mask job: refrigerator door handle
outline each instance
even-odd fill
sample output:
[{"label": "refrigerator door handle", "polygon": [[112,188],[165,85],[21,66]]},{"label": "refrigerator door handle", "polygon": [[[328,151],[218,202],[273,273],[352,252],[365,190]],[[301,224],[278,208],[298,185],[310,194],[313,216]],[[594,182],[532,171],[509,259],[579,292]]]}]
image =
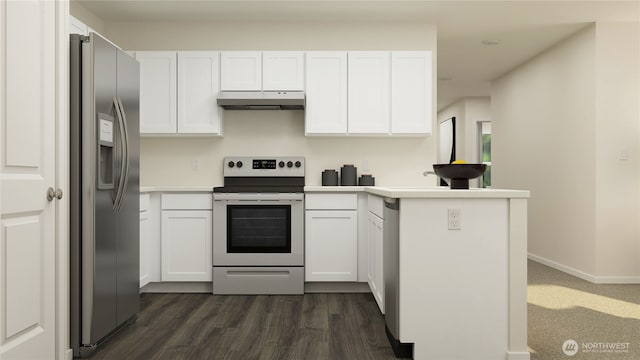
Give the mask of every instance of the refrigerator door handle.
[{"label": "refrigerator door handle", "polygon": [[115,110],[116,116],[118,120],[118,126],[120,134],[121,152],[120,150],[121,158],[120,164],[121,166],[118,182],[116,195],[114,200],[113,209],[116,213],[119,209],[119,206],[122,196],[124,189],[125,173],[126,145],[124,144],[125,138],[125,133],[123,121],[119,105],[118,100],[114,95],[113,99],[113,103]]},{"label": "refrigerator door handle", "polygon": [[121,99],[117,97],[118,106],[119,110],[119,117],[122,122],[123,135],[124,155],[123,170],[124,172],[122,178],[123,178],[121,194],[117,209],[119,211],[122,205],[122,203],[126,195],[127,184],[129,179],[130,158],[129,149],[129,134],[126,116],[123,105]]}]

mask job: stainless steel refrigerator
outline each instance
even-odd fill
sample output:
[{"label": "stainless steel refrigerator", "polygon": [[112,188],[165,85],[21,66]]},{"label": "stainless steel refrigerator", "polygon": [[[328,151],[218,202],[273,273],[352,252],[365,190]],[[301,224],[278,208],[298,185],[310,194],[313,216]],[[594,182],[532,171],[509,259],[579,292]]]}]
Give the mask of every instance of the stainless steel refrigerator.
[{"label": "stainless steel refrigerator", "polygon": [[139,65],[136,60],[98,35],[91,32],[90,36],[70,35],[70,169],[71,214],[70,231],[71,314],[70,318],[71,344],[75,357],[86,357],[103,341],[135,318],[139,310]]}]

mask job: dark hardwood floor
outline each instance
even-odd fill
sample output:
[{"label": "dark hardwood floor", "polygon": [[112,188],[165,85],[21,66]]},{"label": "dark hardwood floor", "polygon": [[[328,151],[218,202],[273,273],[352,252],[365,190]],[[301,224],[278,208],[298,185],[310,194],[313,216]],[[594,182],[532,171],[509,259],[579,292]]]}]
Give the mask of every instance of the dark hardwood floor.
[{"label": "dark hardwood floor", "polygon": [[106,342],[94,355],[92,359],[169,359],[173,360],[184,359],[347,359],[395,359],[384,330],[384,321],[371,294],[308,294],[297,296],[225,296],[205,294],[141,294],[141,310],[137,321]]}]

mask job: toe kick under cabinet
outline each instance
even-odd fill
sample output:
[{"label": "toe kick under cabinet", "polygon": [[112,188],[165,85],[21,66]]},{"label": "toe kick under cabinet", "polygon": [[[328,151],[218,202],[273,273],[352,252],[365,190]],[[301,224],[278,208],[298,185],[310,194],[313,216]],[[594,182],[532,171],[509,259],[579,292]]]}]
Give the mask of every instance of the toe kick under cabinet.
[{"label": "toe kick under cabinet", "polygon": [[212,198],[211,194],[173,194],[162,194],[161,201],[161,281],[189,282],[193,281],[200,282],[212,280]]}]

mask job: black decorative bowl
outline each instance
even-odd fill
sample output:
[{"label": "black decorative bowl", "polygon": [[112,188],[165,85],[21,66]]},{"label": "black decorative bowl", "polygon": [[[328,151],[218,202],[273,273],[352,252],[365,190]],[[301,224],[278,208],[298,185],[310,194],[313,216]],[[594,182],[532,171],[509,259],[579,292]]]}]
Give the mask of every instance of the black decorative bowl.
[{"label": "black decorative bowl", "polygon": [[486,164],[433,164],[434,171],[438,176],[449,180],[450,189],[469,189],[469,180],[480,176],[486,171]]}]

